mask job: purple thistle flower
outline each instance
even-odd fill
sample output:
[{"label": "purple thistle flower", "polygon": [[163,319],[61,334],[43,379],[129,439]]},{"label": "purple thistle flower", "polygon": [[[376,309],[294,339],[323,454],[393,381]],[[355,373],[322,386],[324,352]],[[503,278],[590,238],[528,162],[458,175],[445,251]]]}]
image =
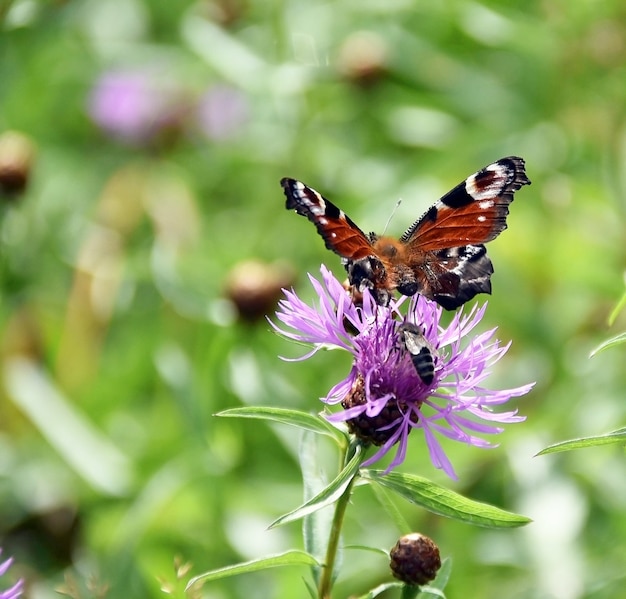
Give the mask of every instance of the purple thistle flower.
[{"label": "purple thistle flower", "polygon": [[115,138],[131,144],[144,144],[153,141],[159,134],[180,128],[187,108],[182,92],[174,83],[160,81],[156,73],[149,70],[108,71],[101,75],[96,82],[90,94],[88,110],[91,119],[103,130]]},{"label": "purple thistle flower", "polygon": [[[0,592],[0,599],[16,599],[22,595],[24,582],[23,579],[19,579],[11,588]],[[4,575],[8,570],[13,562],[13,558],[11,557],[6,560],[0,564],[0,577],[4,576]],[[2,553],[2,549],[0,547],[0,554]]]},{"label": "purple thistle flower", "polygon": [[[362,307],[355,306],[342,284],[322,265],[323,284],[309,276],[319,301],[317,306],[309,306],[292,291],[284,290],[286,299],[280,301],[277,316],[284,326],[271,323],[275,330],[289,339],[313,345],[312,351],[298,359],[306,359],[323,348],[341,348],[353,354],[353,366],[348,376],[332,388],[322,401],[328,404],[340,403],[345,410],[326,416],[330,422],[346,422],[351,432],[367,442],[380,446],[379,450],[362,465],[371,465],[397,444],[397,450],[387,472],[405,460],[408,435],[414,429],[422,429],[432,463],[452,478],[457,477],[437,438],[441,436],[479,447],[492,447],[489,442],[476,435],[501,433],[503,428],[492,424],[520,422],[526,419],[513,411],[493,413],[492,408],[530,391],[534,383],[506,390],[491,390],[482,386],[492,367],[506,352],[511,344],[502,345],[494,336],[496,329],[470,336],[483,317],[487,306],[474,307],[468,312],[458,311],[446,328],[440,324],[442,307],[418,294],[409,300],[406,317],[398,309],[408,298],[402,297],[385,308],[377,305],[366,289]],[[416,324],[423,333],[423,346],[433,353],[434,373],[432,377],[420,377],[409,352],[401,343],[400,326],[404,323]]]}]

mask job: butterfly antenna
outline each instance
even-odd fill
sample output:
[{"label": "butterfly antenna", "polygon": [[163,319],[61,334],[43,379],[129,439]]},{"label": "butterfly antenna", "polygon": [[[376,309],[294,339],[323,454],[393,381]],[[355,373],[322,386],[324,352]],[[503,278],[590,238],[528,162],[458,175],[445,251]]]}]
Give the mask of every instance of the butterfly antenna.
[{"label": "butterfly antenna", "polygon": [[391,213],[386,223],[383,231],[381,235],[385,235],[388,227],[391,221],[398,209],[401,204],[402,200],[403,199],[399,199],[396,203],[396,204]]}]

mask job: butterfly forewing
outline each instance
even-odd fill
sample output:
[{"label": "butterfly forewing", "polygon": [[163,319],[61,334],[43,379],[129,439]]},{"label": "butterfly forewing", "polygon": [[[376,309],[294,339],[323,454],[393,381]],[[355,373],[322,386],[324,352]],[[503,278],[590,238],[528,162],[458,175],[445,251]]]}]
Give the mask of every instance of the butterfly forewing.
[{"label": "butterfly forewing", "polygon": [[471,176],[445,195],[408,229],[401,238],[410,248],[425,251],[436,250],[473,244],[481,244],[492,240],[506,228],[506,218],[509,212],[508,207],[514,196],[514,192],[530,182],[526,177],[523,159],[516,157],[507,157],[494,162]]},{"label": "butterfly forewing", "polygon": [[368,238],[361,230],[345,213],[316,191],[299,181],[284,177],[281,182],[286,198],[286,208],[295,210],[299,214],[306,217],[315,224],[318,232],[324,240],[327,248],[348,260],[359,260],[372,254],[372,247]]}]

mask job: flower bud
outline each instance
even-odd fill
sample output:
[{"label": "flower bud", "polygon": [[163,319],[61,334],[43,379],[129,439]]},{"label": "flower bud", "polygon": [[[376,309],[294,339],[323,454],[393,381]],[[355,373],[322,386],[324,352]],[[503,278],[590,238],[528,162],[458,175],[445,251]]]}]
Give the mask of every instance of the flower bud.
[{"label": "flower bud", "polygon": [[337,62],[340,71],[346,79],[364,87],[369,86],[379,81],[387,72],[388,50],[385,41],[378,34],[368,31],[359,31],[350,35],[344,42],[341,48]]},{"label": "flower bud", "polygon": [[411,533],[400,538],[390,552],[390,567],[394,577],[409,585],[423,585],[433,580],[441,566],[441,561],[438,547],[430,538],[418,533]]},{"label": "flower bud", "polygon": [[263,318],[274,309],[281,294],[282,289],[291,285],[293,281],[293,274],[286,266],[278,264],[268,264],[254,260],[238,263],[232,270],[226,282],[225,289],[225,294],[235,306],[241,320],[252,322]]},{"label": "flower bud", "polygon": [[200,4],[200,9],[202,16],[215,23],[225,28],[233,28],[244,19],[249,12],[249,4],[248,0],[213,0],[205,1]]},{"label": "flower bud", "polygon": [[27,188],[35,153],[35,147],[30,138],[16,131],[8,131],[0,135],[0,195],[12,198],[23,192]]}]

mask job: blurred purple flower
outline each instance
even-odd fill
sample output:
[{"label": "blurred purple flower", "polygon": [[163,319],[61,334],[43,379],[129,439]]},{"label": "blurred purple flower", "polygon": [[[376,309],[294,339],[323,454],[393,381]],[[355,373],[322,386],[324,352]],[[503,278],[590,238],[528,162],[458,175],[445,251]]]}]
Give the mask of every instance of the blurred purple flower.
[{"label": "blurred purple flower", "polygon": [[[0,592],[0,599],[15,599],[22,596],[23,589],[24,583],[23,579],[19,579],[11,588]],[[11,557],[6,560],[0,564],[0,579],[8,570],[13,562],[13,558]],[[2,549],[0,547],[0,554],[2,553]]]},{"label": "blurred purple flower", "polygon": [[249,106],[246,96],[240,91],[235,88],[224,85],[216,85],[211,88],[201,97],[198,108],[198,117],[200,128],[208,138],[218,141],[231,138],[237,134],[248,119],[249,113]]},{"label": "blurred purple flower", "polygon": [[[534,384],[498,391],[482,387],[490,368],[505,354],[511,344],[502,345],[494,336],[496,329],[470,336],[483,317],[486,307],[472,308],[469,313],[457,312],[447,327],[440,325],[442,307],[420,295],[410,298],[406,316],[401,315],[399,308],[408,298],[393,300],[388,308],[378,306],[366,290],[361,308],[355,306],[339,281],[322,265],[323,284],[309,276],[319,300],[317,307],[306,304],[292,291],[285,290],[286,299],[280,301],[277,316],[284,326],[271,323],[276,331],[290,339],[314,345],[312,351],[299,359],[306,359],[323,348],[341,348],[353,354],[353,365],[348,377],[333,387],[322,401],[328,404],[341,403],[345,410],[326,417],[332,422],[345,421],[352,432],[362,439],[382,447],[363,465],[373,464],[397,444],[398,448],[387,472],[405,460],[408,435],[415,428],[423,431],[432,463],[452,478],[457,477],[438,440],[437,435],[479,447],[489,447],[493,445],[474,434],[495,434],[504,431],[491,423],[513,423],[525,420],[514,411],[495,413],[491,408],[530,391]],[[435,370],[432,382],[426,383],[419,376],[408,352],[401,347],[399,327],[404,321],[423,328],[425,339],[433,351]]]},{"label": "blurred purple flower", "polygon": [[170,84],[160,84],[155,76],[148,71],[110,71],[101,76],[92,90],[89,101],[89,114],[93,121],[108,134],[127,142],[139,144],[149,142],[165,130],[175,129],[180,126],[184,114],[187,108],[182,98],[182,93]]}]

